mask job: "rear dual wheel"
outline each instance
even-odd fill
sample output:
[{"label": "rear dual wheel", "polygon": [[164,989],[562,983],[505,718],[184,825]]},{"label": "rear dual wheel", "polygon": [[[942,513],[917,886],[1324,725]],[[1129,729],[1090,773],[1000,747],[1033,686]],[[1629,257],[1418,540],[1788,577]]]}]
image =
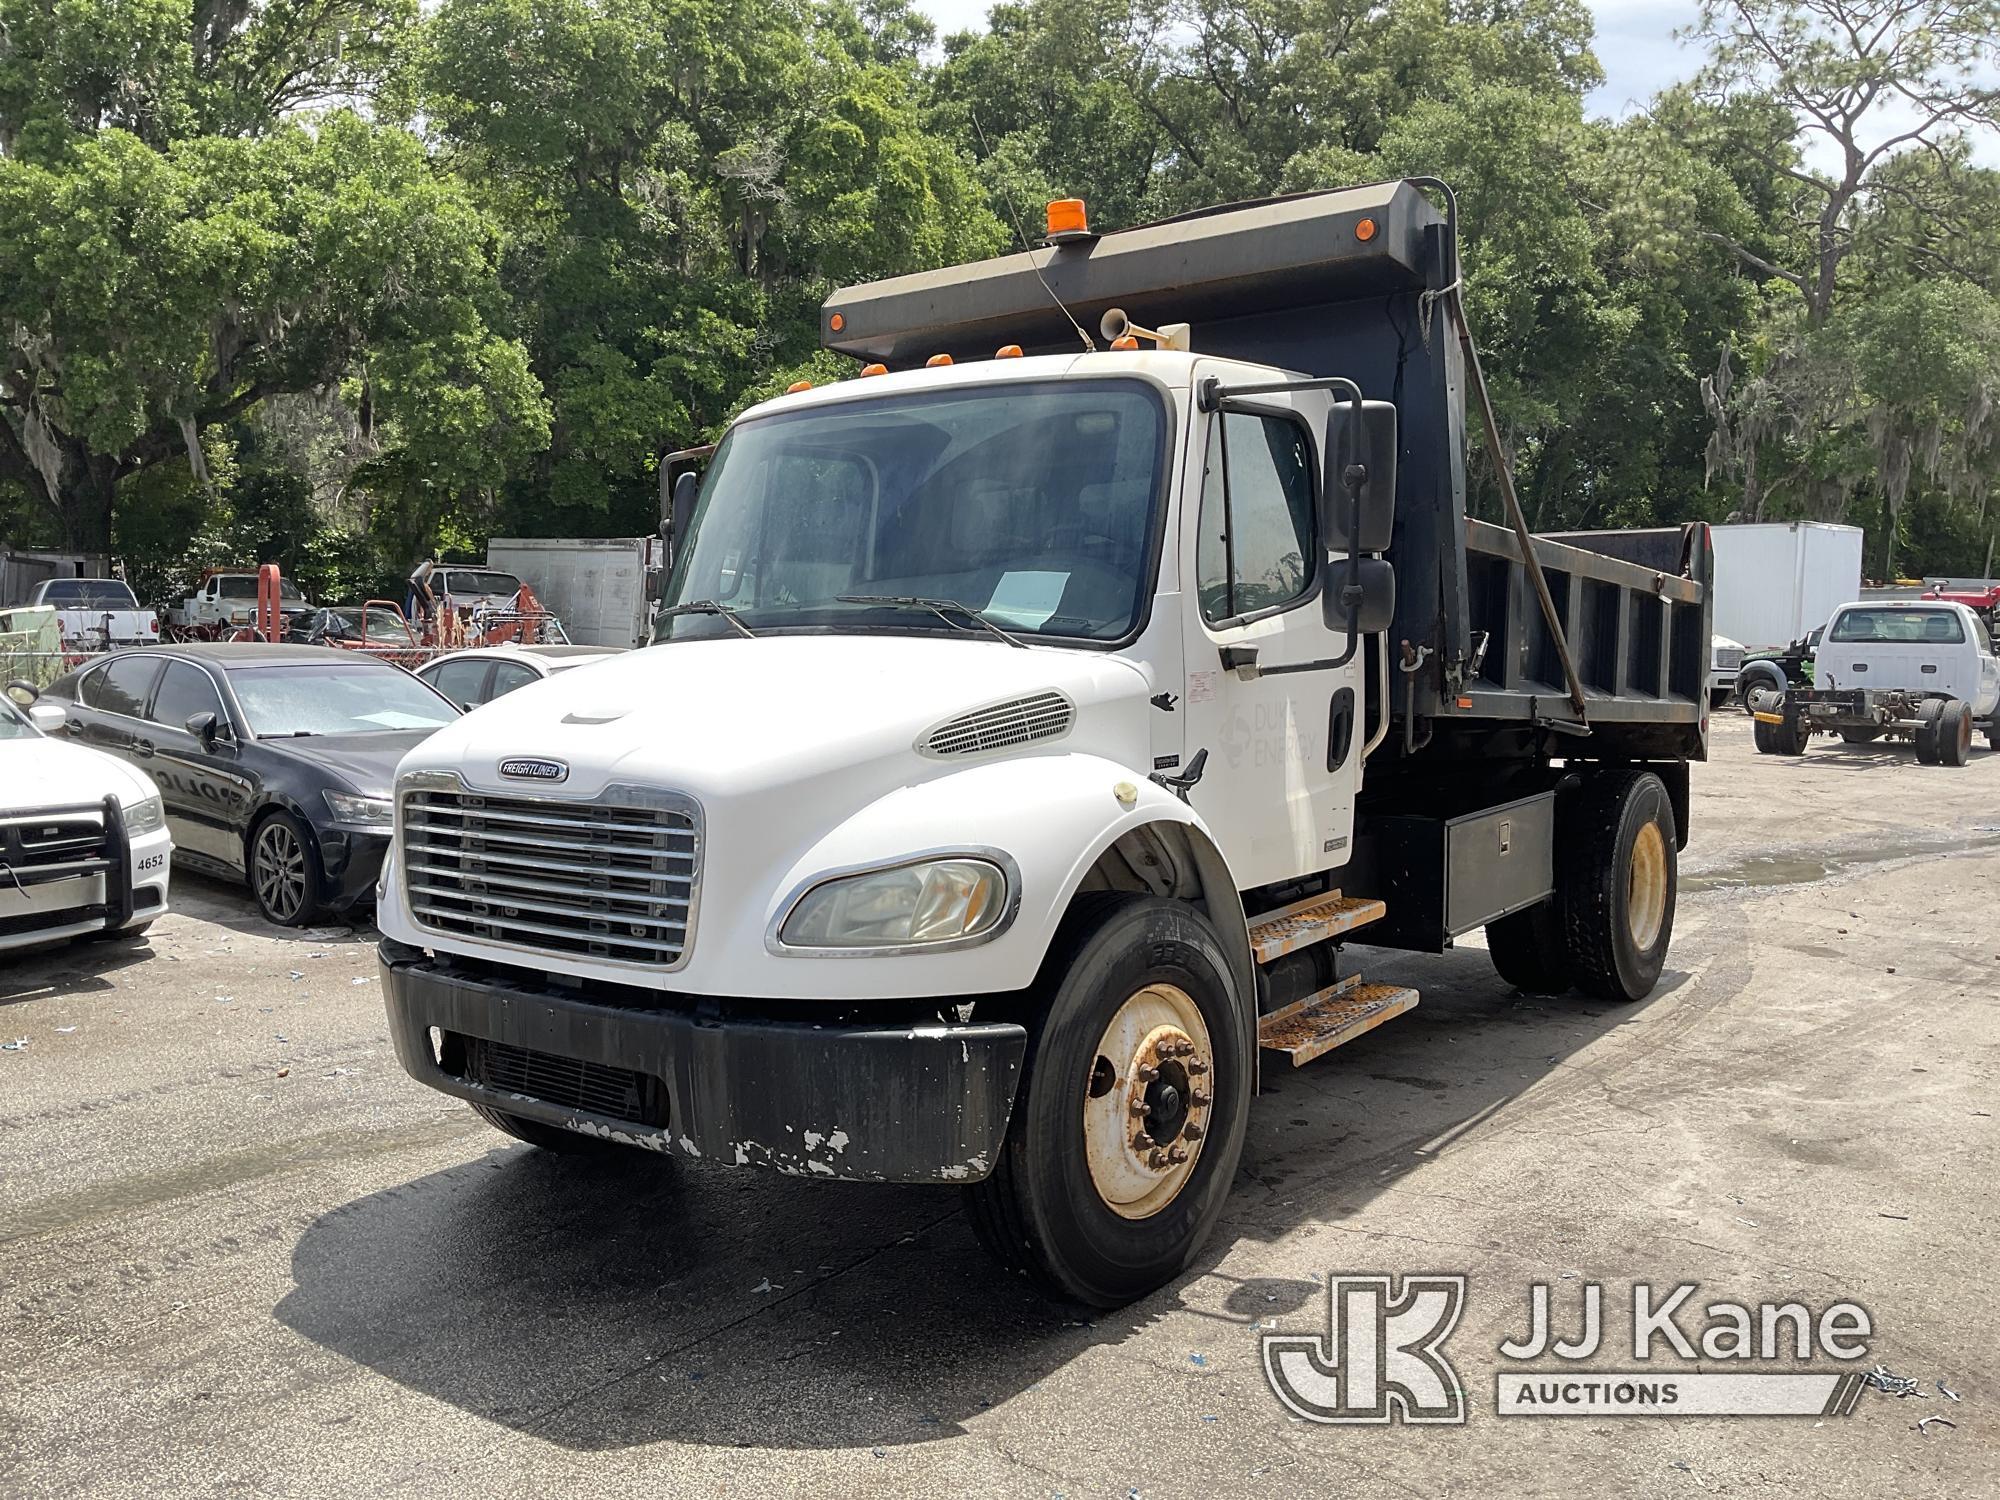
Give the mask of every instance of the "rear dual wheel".
[{"label": "rear dual wheel", "polygon": [[1917,759],[1922,763],[1961,767],[1969,763],[1972,740],[1973,724],[1970,706],[1961,700],[1928,699],[1919,705],[1916,717],[1919,722],[1914,736]]},{"label": "rear dual wheel", "polygon": [[1242,1150],[1253,1067],[1245,1004],[1220,942],[1207,920],[1185,903],[1128,895],[1092,895],[1078,901],[1044,969],[1014,1116],[992,1174],[969,1190],[968,1217],[988,1252],[1056,1296],[1100,1307],[1121,1306],[1173,1279],[1188,1266],[1220,1214]]},{"label": "rear dual wheel", "polygon": [[1808,735],[1789,714],[1782,723],[1772,724],[1760,719],[1754,723],[1754,742],[1758,753],[1785,756],[1798,756],[1805,753]]},{"label": "rear dual wheel", "polygon": [[1597,772],[1559,802],[1555,890],[1549,900],[1486,926],[1489,951],[1502,978],[1528,994],[1555,994],[1574,988],[1600,1000],[1640,1000],[1657,985],[1671,939],[1677,893],[1677,835],[1671,801],[1661,780],[1649,771],[1611,770]]}]

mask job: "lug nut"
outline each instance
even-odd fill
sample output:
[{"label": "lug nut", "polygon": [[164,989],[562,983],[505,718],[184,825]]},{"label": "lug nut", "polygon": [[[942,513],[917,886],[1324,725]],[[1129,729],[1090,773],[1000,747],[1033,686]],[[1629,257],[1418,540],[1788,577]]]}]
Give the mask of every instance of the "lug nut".
[{"label": "lug nut", "polygon": [[1135,1074],[1139,1081],[1149,1083],[1157,1080],[1159,1076],[1159,1069],[1153,1065],[1147,1064],[1137,1068]]},{"label": "lug nut", "polygon": [[1146,1131],[1141,1130],[1131,1139],[1131,1146],[1136,1151],[1145,1151],[1155,1146],[1153,1139]]},{"label": "lug nut", "polygon": [[1204,1133],[1202,1128],[1199,1124],[1191,1122],[1186,1125],[1183,1134],[1184,1138],[1190,1140],[1200,1140]]},{"label": "lug nut", "polygon": [[1130,1113],[1135,1116],[1143,1116],[1149,1112],[1149,1107],[1144,1099],[1135,1097],[1130,1103]]},{"label": "lug nut", "polygon": [[1185,1148],[1179,1145],[1175,1145],[1168,1151],[1167,1156],[1170,1163],[1176,1165],[1184,1163],[1189,1159],[1189,1153]]},{"label": "lug nut", "polygon": [[1196,1059],[1189,1062],[1186,1066],[1187,1072],[1192,1076],[1203,1076],[1209,1071],[1209,1065],[1205,1060]]},{"label": "lug nut", "polygon": [[1148,1160],[1148,1166],[1156,1170],[1164,1169],[1168,1162],[1167,1152],[1156,1149],[1150,1153]]},{"label": "lug nut", "polygon": [[1211,1102],[1211,1096],[1196,1089],[1192,1094],[1192,1103],[1195,1108],[1206,1108]]}]

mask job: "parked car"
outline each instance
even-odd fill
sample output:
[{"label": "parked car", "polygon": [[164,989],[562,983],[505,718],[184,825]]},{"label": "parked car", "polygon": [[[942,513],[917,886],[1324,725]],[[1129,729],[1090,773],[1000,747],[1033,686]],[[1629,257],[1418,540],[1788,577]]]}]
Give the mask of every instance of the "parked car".
[{"label": "parked car", "polygon": [[23,681],[0,695],[0,872],[0,951],[80,937],[137,936],[167,909],[172,844],[159,792],[143,774],[109,755],[47,737],[39,720],[60,726],[61,708],[35,704],[36,690]]},{"label": "parked car", "polygon": [[518,576],[505,571],[469,566],[441,565],[432,576],[430,583],[433,594],[450,607],[458,609],[491,610],[508,608],[521,590],[522,582]]},{"label": "parked car", "polygon": [[414,666],[421,657],[420,641],[399,606],[386,600],[372,600],[363,605],[324,607],[293,619],[285,637],[292,643],[329,646],[368,652],[403,666]]},{"label": "parked car", "polygon": [[354,652],[294,644],[194,643],[116,653],[66,675],[46,690],[46,702],[62,707],[67,735],[141,767],[160,787],[178,855],[193,868],[247,882],[265,916],[282,926],[305,926],[326,912],[369,902],[393,822],[391,792],[394,771],[403,754],[460,712],[451,702],[401,668]]},{"label": "parked car", "polygon": [[155,610],[141,607],[127,584],[121,579],[47,579],[36,586],[26,602],[31,606],[47,605],[57,609],[64,645],[101,649],[122,645],[156,644],[160,635],[160,622]]},{"label": "parked car", "polygon": [[535,645],[469,649],[437,657],[419,669],[416,674],[466,711],[541,679],[619,655],[617,649],[582,645]]}]

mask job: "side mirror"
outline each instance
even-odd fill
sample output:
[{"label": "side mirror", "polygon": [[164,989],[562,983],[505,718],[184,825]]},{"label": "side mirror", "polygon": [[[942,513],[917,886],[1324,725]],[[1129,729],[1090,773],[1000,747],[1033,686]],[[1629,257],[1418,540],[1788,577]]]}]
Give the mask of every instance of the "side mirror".
[{"label": "side mirror", "polygon": [[32,705],[39,696],[39,690],[35,684],[24,679],[16,679],[6,684],[5,693],[18,707],[26,708]]},{"label": "side mirror", "polygon": [[674,480],[667,505],[660,524],[660,535],[667,548],[666,565],[671,568],[678,559],[687,527],[692,515],[700,483],[698,474],[690,469],[681,472]]},{"label": "side mirror", "polygon": [[218,739],[219,723],[216,713],[210,711],[199,711],[188,716],[184,726],[189,733],[197,738],[205,748],[212,748]]},{"label": "side mirror", "polygon": [[1324,623],[1330,631],[1346,633],[1350,627],[1351,611],[1358,607],[1358,618],[1354,618],[1353,627],[1358,634],[1370,634],[1387,630],[1393,622],[1396,602],[1395,575],[1393,565],[1381,558],[1361,558],[1356,562],[1355,581],[1349,584],[1347,563],[1333,565],[1329,570],[1321,596]]},{"label": "side mirror", "polygon": [[38,703],[29,706],[28,711],[30,721],[45,734],[55,734],[64,731],[66,718],[65,712],[61,706],[53,703]]},{"label": "side mirror", "polygon": [[[1330,412],[1326,459],[1320,498],[1320,532],[1328,550],[1341,553],[1384,551],[1390,546],[1393,528],[1397,469],[1397,413],[1393,402],[1363,401],[1358,417],[1351,402],[1336,402]],[[1359,481],[1358,507],[1351,485]]]}]

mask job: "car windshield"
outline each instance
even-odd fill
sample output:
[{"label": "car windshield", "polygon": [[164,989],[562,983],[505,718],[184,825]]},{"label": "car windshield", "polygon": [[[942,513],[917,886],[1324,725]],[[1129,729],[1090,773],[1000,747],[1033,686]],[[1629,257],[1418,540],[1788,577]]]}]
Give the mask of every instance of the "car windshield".
[{"label": "car windshield", "polygon": [[120,580],[68,579],[51,581],[44,586],[43,603],[60,608],[116,610],[136,610],[138,606],[130,588]]},{"label": "car windshield", "polygon": [[352,734],[437,727],[458,716],[456,707],[400,668],[361,657],[352,662],[283,664],[231,667],[227,674],[251,732],[261,738]]},{"label": "car windshield", "polygon": [[[667,606],[714,601],[752,631],[787,628],[941,630],[976,628],[916,609],[841,601],[841,595],[902,596],[955,601],[1015,634],[1116,641],[1134,631],[1145,609],[1166,443],[1165,406],[1150,386],[1131,379],[1107,379],[977,387],[850,402],[748,421],[725,436],[704,479],[664,601]],[[655,639],[720,635],[735,626],[711,612],[664,616]]]},{"label": "car windshield", "polygon": [[1833,625],[1829,639],[1835,643],[1917,643],[1958,644],[1965,640],[1962,623],[1955,611],[1942,609],[1863,608],[1843,612]]},{"label": "car windshield", "polygon": [[[258,581],[255,575],[226,575],[219,579],[219,596],[228,599],[255,600],[258,594]],[[298,587],[289,580],[280,578],[280,599],[287,602],[304,603],[305,597]]]},{"label": "car windshield", "polygon": [[511,595],[521,589],[520,579],[505,572],[477,570],[454,570],[445,572],[445,592],[456,595]]}]

